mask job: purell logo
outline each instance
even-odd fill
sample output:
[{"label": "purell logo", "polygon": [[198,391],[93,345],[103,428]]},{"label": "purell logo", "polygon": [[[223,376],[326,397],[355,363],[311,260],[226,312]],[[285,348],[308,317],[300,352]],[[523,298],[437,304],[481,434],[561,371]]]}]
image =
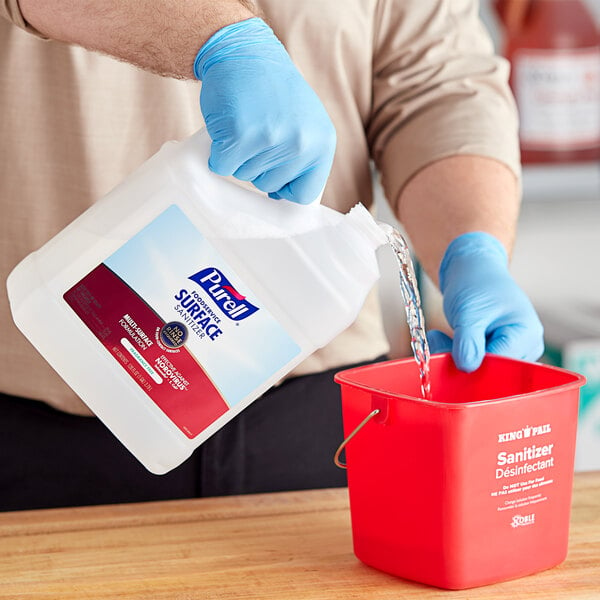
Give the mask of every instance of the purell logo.
[{"label": "purell logo", "polygon": [[188,278],[200,285],[209,295],[223,313],[229,318],[235,321],[239,321],[247,318],[260,309],[247,301],[244,296],[240,294],[220,270],[213,267],[209,267],[200,271]]},{"label": "purell logo", "polygon": [[551,433],[551,424],[543,424],[545,425],[533,426],[527,426],[515,431],[498,434],[498,442],[500,443],[534,437],[540,435]]},{"label": "purell logo", "polygon": [[521,527],[534,524],[535,522],[535,513],[527,515],[515,515],[512,517],[511,526],[514,528]]}]

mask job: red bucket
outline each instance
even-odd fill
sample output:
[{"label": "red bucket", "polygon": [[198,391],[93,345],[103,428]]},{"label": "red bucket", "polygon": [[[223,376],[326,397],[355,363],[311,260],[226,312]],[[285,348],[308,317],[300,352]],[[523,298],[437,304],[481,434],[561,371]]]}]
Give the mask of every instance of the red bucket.
[{"label": "red bucket", "polygon": [[479,369],[469,375],[456,369],[449,353],[431,356],[432,401],[421,399],[418,366],[412,358],[392,361],[342,371],[334,377],[341,386],[344,423],[346,459],[354,549],[356,556],[364,563],[397,576],[446,589],[464,589],[528,575],[555,566],[564,560],[567,552],[579,392],[585,377],[559,368],[488,355]]}]

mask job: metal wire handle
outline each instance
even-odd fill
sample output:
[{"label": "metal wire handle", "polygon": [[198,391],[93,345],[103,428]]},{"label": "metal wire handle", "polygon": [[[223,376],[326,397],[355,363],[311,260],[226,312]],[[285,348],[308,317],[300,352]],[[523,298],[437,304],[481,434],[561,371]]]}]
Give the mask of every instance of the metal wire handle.
[{"label": "metal wire handle", "polygon": [[342,442],[338,448],[335,454],[333,459],[336,466],[343,469],[347,469],[347,464],[340,461],[339,457],[346,446],[353,437],[366,425],[368,421],[381,412],[380,409],[375,409],[366,416],[363,420]]}]

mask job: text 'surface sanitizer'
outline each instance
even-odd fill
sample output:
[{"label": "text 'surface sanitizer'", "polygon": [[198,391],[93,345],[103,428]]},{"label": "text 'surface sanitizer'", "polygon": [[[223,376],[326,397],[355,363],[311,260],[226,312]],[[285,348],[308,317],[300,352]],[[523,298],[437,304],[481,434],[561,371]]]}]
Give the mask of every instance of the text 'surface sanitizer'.
[{"label": "text 'surface sanitizer'", "polygon": [[206,166],[211,142],[204,129],[182,142],[170,142],[108,194],[37,251],[25,258],[10,274],[7,284],[12,313],[17,326],[66,382],[148,470],[161,475],[183,462],[193,450],[320,346],[327,343],[352,323],[379,275],[375,251],[388,238],[361,204],[345,215],[316,203],[308,206],[272,200],[211,173]]}]

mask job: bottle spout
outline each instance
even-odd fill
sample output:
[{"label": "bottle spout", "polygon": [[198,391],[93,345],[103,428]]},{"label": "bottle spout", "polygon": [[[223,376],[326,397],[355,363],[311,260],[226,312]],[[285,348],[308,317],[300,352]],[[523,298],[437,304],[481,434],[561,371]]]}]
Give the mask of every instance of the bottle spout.
[{"label": "bottle spout", "polygon": [[389,232],[392,228],[386,224],[376,221],[366,207],[362,204],[358,202],[345,216],[355,228],[368,237],[371,242],[377,247],[389,243]]}]

